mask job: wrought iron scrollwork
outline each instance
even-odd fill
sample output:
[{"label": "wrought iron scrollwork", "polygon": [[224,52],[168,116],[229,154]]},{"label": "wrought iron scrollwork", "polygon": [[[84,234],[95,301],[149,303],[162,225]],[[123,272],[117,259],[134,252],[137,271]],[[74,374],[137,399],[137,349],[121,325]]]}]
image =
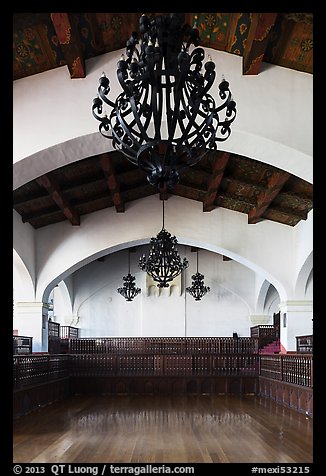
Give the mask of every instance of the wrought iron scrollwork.
[{"label": "wrought iron scrollwork", "polygon": [[[231,125],[236,116],[236,104],[232,97],[228,83],[224,78],[219,86],[219,97],[223,102],[217,106],[214,98],[209,92],[214,83],[216,75],[214,61],[209,57],[205,64],[205,50],[198,46],[200,42],[198,28],[182,24],[178,13],[168,16],[157,16],[151,19],[145,15],[140,16],[139,33],[133,32],[126,44],[126,58],[123,54],[117,65],[117,76],[123,91],[113,103],[108,97],[110,90],[110,80],[103,74],[99,80],[98,96],[94,99],[92,108],[94,117],[100,122],[99,129],[103,136],[112,140],[114,148],[121,151],[131,162],[146,171],[150,183],[159,187],[166,185],[171,187],[177,182],[183,169],[195,164],[203,158],[209,150],[217,148],[217,143],[226,140],[231,132]],[[104,104],[112,109],[109,114],[104,111]],[[196,47],[190,54],[189,48],[192,43]]]}]

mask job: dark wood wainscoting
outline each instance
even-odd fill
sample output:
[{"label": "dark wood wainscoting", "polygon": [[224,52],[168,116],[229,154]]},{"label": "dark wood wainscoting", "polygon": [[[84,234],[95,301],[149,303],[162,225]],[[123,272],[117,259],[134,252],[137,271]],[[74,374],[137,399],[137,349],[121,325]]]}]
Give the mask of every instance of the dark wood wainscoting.
[{"label": "dark wood wainscoting", "polygon": [[14,390],[13,395],[13,415],[16,417],[27,414],[36,409],[63,399],[70,395],[70,384],[69,377],[64,378],[27,387],[20,389]]},{"label": "dark wood wainscoting", "polygon": [[308,416],[313,417],[313,389],[311,388],[297,385],[263,377],[259,377],[259,388],[258,395],[266,397],[284,406],[295,410],[301,413],[307,414]]},{"label": "dark wood wainscoting", "polygon": [[218,395],[225,395],[229,394],[242,395],[257,394],[258,388],[258,377],[226,377],[140,377],[122,377],[71,377],[70,381],[72,394],[110,394],[114,395],[123,394],[127,394],[134,395],[138,394],[157,395],[183,395],[188,394],[199,395],[203,394]]}]

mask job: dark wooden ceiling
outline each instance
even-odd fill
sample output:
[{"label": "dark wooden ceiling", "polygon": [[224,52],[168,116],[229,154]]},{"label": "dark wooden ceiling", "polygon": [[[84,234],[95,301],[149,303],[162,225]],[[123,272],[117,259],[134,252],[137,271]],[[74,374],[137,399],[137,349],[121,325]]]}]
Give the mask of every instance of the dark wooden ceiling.
[{"label": "dark wooden ceiling", "polygon": [[[305,220],[313,205],[313,188],[312,184],[270,165],[237,155],[219,151],[211,151],[198,164],[185,170],[179,182],[171,192],[161,191],[161,198],[167,199],[173,194],[203,203],[203,212],[209,212],[217,207],[221,207],[247,214],[249,225],[266,219],[295,227],[300,220]],[[115,207],[117,212],[123,213],[131,201],[159,193],[158,189],[148,183],[145,172],[134,166],[119,152],[115,151],[87,158],[52,171],[20,187],[13,192],[13,207],[22,217],[23,222],[27,222],[36,228],[66,220],[77,227],[81,222],[81,217],[86,214],[109,207]]]},{"label": "dark wooden ceiling", "polygon": [[[132,31],[137,31],[140,13],[48,13],[14,13],[13,18],[13,76],[14,80],[65,65],[69,68],[71,78],[81,78],[87,75],[85,60],[107,52],[123,48]],[[264,62],[311,73],[313,72],[313,13],[184,13],[185,23],[192,25],[197,22],[202,45],[243,57],[243,74],[259,74]]]},{"label": "dark wooden ceiling", "polygon": [[[253,224],[265,219],[293,226],[307,218],[307,214],[312,208],[313,187],[310,183],[269,165],[238,155],[212,151],[200,163],[184,172],[179,183],[171,193],[203,203],[203,211],[208,212],[219,206],[248,214],[248,223]],[[157,189],[147,182],[145,172],[135,167],[120,152],[111,152],[75,162],[36,179],[15,190],[13,196],[14,209],[22,216],[22,220],[37,228],[68,219],[72,225],[79,225],[83,215],[108,207],[115,207],[116,211],[123,213],[130,201],[158,193]],[[69,68],[71,78],[83,78],[88,74],[85,60],[107,52],[123,48],[132,31],[137,29],[140,13],[15,13],[13,20],[13,78],[18,79],[65,65]],[[192,25],[197,22],[202,45],[242,56],[243,74],[259,74],[266,63],[273,64],[309,73],[313,73],[313,18],[311,13],[185,13],[185,22]],[[169,194],[162,191],[160,197],[168,199]]]}]

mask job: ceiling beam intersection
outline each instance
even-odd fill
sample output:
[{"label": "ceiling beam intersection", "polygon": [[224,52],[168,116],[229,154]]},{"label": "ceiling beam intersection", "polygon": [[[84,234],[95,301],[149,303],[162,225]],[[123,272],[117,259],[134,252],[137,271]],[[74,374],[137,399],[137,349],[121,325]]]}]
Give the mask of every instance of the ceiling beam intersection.
[{"label": "ceiling beam intersection", "polygon": [[230,157],[230,153],[224,152],[216,158],[213,164],[211,177],[208,183],[208,189],[205,197],[203,203],[203,212],[208,212],[213,210],[216,206],[214,203],[216,198],[219,187],[223,178],[224,172]]},{"label": "ceiling beam intersection", "polygon": [[125,210],[125,205],[120,192],[120,186],[116,175],[114,170],[110,156],[106,153],[101,156],[100,161],[101,166],[106,179],[106,182],[109,190],[112,197],[113,202],[118,213],[123,213]]},{"label": "ceiling beam intersection", "polygon": [[63,212],[65,216],[70,222],[74,226],[80,226],[80,217],[79,215],[69,202],[64,196],[61,190],[59,185],[55,179],[47,174],[46,174],[36,179],[38,184],[46,189],[53,200],[57,205]]},{"label": "ceiling beam intersection", "polygon": [[284,185],[291,176],[292,175],[288,173],[283,171],[277,171],[272,173],[267,182],[267,187],[265,191],[260,192],[257,197],[257,201],[256,205],[249,211],[248,216],[248,223],[253,224],[257,223],[262,220],[262,216],[267,209],[271,204],[274,199],[278,194]]}]

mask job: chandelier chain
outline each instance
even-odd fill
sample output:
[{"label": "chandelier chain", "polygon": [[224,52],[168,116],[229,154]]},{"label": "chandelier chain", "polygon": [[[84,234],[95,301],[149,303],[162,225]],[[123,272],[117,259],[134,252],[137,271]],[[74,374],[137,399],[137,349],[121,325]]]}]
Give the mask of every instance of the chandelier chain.
[{"label": "chandelier chain", "polygon": [[177,250],[177,241],[176,237],[171,235],[164,227],[164,200],[162,200],[163,219],[162,228],[156,237],[152,237],[150,241],[151,247],[147,258],[145,254],[140,257],[139,264],[140,269],[147,272],[153,279],[157,283],[157,287],[161,288],[165,287],[169,287],[170,283],[185,269],[187,268],[189,264],[186,258],[181,259]]}]

